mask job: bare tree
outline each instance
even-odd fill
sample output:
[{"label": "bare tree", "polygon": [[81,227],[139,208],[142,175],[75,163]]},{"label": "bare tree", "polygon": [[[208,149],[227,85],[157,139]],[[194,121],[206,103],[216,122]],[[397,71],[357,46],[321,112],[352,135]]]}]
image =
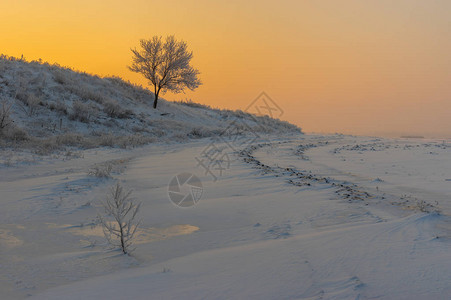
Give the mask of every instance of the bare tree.
[{"label": "bare tree", "polygon": [[111,190],[105,202],[102,203],[105,210],[106,216],[99,216],[105,237],[112,246],[119,247],[125,255],[131,251],[130,246],[132,245],[132,241],[140,222],[135,223],[135,219],[140,207],[140,203],[136,205],[131,197],[130,199],[131,191],[124,191],[118,182]]},{"label": "bare tree", "polygon": [[186,88],[193,90],[202,84],[198,76],[200,72],[192,67],[190,63],[194,53],[188,51],[186,42],[182,41],[177,41],[174,36],[167,36],[164,42],[161,36],[155,36],[148,40],[144,39],[140,40],[141,50],[131,49],[133,53],[133,64],[128,68],[134,72],[140,73],[153,84],[155,97],[153,107],[156,108],[159,95],[160,92],[170,91],[176,93],[180,93]]},{"label": "bare tree", "polygon": [[12,123],[12,119],[10,117],[10,113],[12,105],[13,104],[9,104],[4,100],[2,100],[2,103],[0,109],[0,130],[4,129]]}]

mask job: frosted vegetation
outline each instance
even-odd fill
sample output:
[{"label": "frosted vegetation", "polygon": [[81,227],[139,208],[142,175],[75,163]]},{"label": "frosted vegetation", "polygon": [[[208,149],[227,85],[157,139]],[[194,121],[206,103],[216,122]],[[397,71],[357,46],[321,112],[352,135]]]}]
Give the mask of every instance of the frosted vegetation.
[{"label": "frosted vegetation", "polygon": [[242,111],[236,111],[217,109],[189,101],[171,102],[161,99],[156,110],[152,108],[154,94],[147,89],[115,77],[101,77],[69,69],[56,64],[50,64],[39,61],[28,62],[24,60],[2,55],[0,61],[0,146],[30,149],[39,154],[46,154],[69,147],[90,148],[107,146],[127,148],[155,142],[183,142],[199,138],[216,136],[224,133],[224,129],[237,119],[242,124],[248,126],[254,133],[265,134],[283,132],[300,132],[299,128],[289,123],[264,116],[257,117]]},{"label": "frosted vegetation", "polygon": [[155,36],[151,39],[147,40],[143,39],[140,41],[141,49],[132,49],[133,57],[133,64],[128,68],[132,71],[142,74],[150,83],[154,88],[154,102],[153,107],[156,108],[160,92],[170,91],[174,93],[180,93],[185,89],[193,90],[200,86],[202,83],[198,76],[201,73],[191,65],[191,61],[193,53],[189,51],[186,42],[182,41],[177,41],[174,36],[167,36],[164,42],[161,36]]}]

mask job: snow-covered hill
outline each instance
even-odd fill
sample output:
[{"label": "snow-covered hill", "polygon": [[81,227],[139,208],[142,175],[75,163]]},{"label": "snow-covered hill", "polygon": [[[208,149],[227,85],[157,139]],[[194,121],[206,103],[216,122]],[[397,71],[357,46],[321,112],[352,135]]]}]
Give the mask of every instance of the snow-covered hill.
[{"label": "snow-covered hill", "polygon": [[148,90],[124,81],[118,77],[103,78],[71,70],[60,66],[36,61],[31,62],[4,56],[0,56],[0,108],[6,109],[10,108],[10,119],[14,122],[0,130],[1,144],[15,143],[32,148],[39,148],[41,152],[47,152],[67,145],[88,148],[100,146],[119,146],[124,147],[162,141],[179,141],[227,134],[227,128],[232,124],[243,132],[250,131],[257,134],[274,133],[301,133],[300,129],[292,124],[264,116],[255,116],[242,111],[236,111],[215,109],[191,102],[177,103],[161,100],[156,110],[152,108],[153,94]]}]

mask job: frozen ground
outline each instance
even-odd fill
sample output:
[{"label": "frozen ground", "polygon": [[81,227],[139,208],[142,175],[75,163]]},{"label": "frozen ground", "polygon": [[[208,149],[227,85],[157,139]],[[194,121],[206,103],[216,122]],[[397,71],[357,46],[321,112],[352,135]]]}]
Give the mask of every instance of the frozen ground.
[{"label": "frozen ground", "polygon": [[[11,159],[0,167],[0,252],[0,299],[25,298],[30,295],[35,299],[258,299],[447,299],[451,294],[451,146],[450,141],[394,140],[344,136],[299,135],[288,139],[270,137],[231,149],[224,141],[213,145],[230,154],[231,163],[216,180],[197,163],[205,149],[211,146],[209,140],[173,145],[155,144],[131,150],[103,149],[76,151],[44,158],[28,154],[2,153]],[[133,191],[133,196],[143,202],[140,216],[142,223],[135,252],[130,257],[108,249],[96,220],[100,202],[117,179]],[[181,209],[168,200],[167,189],[172,176],[182,172],[191,172],[202,180],[204,190],[202,198],[195,207]],[[87,174],[95,166],[112,165],[111,178],[101,179]]]}]

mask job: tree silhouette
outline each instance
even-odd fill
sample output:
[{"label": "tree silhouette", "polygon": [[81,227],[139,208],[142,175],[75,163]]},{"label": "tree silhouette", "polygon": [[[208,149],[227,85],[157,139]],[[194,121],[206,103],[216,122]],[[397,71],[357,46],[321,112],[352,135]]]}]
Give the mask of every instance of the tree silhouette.
[{"label": "tree silhouette", "polygon": [[156,109],[160,92],[170,91],[176,93],[180,93],[186,88],[193,90],[202,84],[198,76],[201,73],[190,65],[193,56],[192,52],[188,51],[186,42],[182,41],[177,41],[174,36],[167,36],[164,42],[161,36],[155,36],[148,40],[143,39],[140,41],[141,49],[131,49],[133,56],[133,64],[128,68],[134,72],[141,73],[153,85],[155,96],[153,106]]}]

